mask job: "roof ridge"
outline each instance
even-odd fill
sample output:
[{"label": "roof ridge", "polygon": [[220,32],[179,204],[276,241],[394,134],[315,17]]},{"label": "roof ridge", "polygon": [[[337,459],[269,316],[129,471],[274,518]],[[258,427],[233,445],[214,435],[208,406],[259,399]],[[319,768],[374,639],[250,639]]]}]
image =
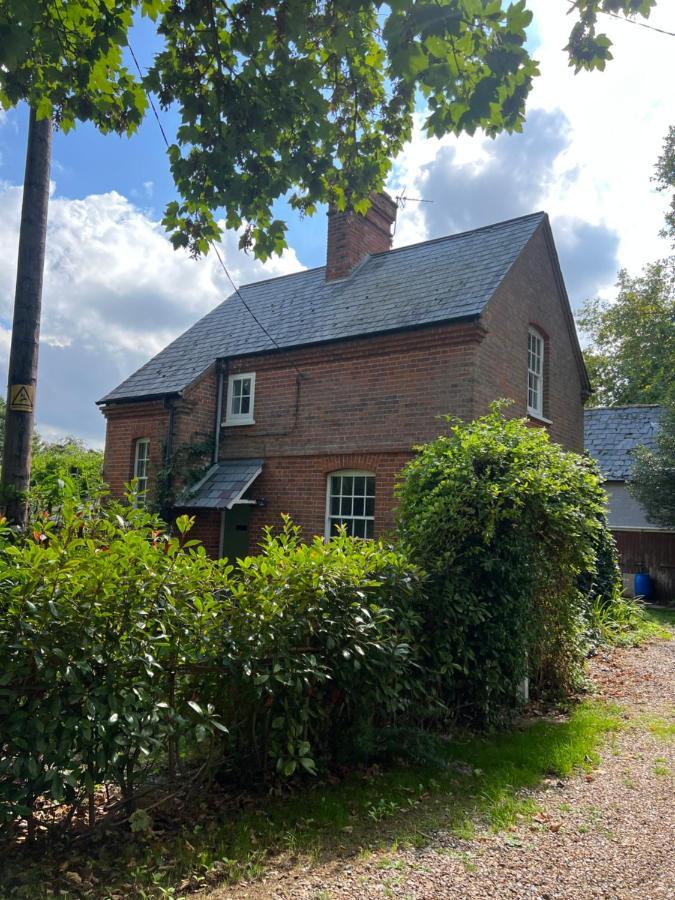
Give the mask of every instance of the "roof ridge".
[{"label": "roof ridge", "polygon": [[490,231],[506,225],[532,218],[543,217],[548,214],[542,210],[483,226],[464,231],[425,240],[379,252],[374,254],[370,254],[371,258],[379,257],[412,249],[425,245],[430,245],[453,240],[463,237],[481,232]]},{"label": "roof ridge", "polygon": [[[376,253],[367,254],[357,268],[361,267],[368,259],[382,257],[427,245],[431,245],[453,240],[480,232],[489,231],[514,223],[532,218],[543,217],[548,214],[543,210],[526,214],[475,228],[427,239]],[[298,271],[250,282],[240,285],[240,289],[259,285],[314,272],[325,270],[326,266],[322,265],[298,270]],[[349,274],[348,278],[355,274],[356,269]],[[237,292],[233,291],[228,298]]]},{"label": "roof ridge", "polygon": [[587,407],[584,412],[615,410],[647,409],[654,408],[661,408],[662,404],[657,403],[653,404],[625,404],[610,406]]}]

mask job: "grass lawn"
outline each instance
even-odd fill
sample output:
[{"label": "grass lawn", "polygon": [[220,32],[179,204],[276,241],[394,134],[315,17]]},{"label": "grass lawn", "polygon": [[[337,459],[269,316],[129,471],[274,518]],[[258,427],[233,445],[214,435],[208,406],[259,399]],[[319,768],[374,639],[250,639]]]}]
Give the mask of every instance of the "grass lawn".
[{"label": "grass lawn", "polygon": [[647,607],[645,611],[647,619],[656,624],[668,627],[675,629],[675,607],[665,608],[667,607]]}]

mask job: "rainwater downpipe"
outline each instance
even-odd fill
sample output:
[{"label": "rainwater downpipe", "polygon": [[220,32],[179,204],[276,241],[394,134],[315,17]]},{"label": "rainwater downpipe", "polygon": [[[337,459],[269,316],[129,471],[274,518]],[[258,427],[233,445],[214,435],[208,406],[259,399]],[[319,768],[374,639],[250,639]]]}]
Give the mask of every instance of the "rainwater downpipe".
[{"label": "rainwater downpipe", "polygon": [[222,414],[225,385],[225,381],[228,371],[228,364],[226,360],[218,360],[218,376],[214,436],[214,443],[212,464],[216,464],[219,460],[220,439],[222,428]]},{"label": "rainwater downpipe", "polygon": [[[213,464],[216,465],[219,459],[220,439],[222,427],[222,417],[223,401],[226,379],[228,371],[228,364],[226,360],[218,360],[218,375],[216,409],[216,415],[214,437]],[[225,532],[225,524],[226,510],[220,510],[220,524],[218,557],[222,558],[224,554]]]}]

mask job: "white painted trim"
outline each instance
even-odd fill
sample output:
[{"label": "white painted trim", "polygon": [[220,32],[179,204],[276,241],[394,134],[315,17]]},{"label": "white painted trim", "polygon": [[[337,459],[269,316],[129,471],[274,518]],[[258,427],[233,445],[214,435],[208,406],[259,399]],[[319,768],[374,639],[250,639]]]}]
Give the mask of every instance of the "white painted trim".
[{"label": "white painted trim", "polygon": [[542,415],[537,414],[528,409],[527,414],[529,418],[547,425],[553,424],[552,420],[547,418]]},{"label": "white painted trim", "polygon": [[[535,328],[529,325],[528,330],[527,365],[526,399],[527,405],[527,414],[542,421],[546,421],[543,416],[544,391],[545,373],[545,341],[544,336]],[[529,339],[530,335],[534,337],[540,342],[541,352],[540,356],[541,362],[541,371],[538,375],[539,381],[539,389],[538,394],[539,406],[535,408],[529,405],[529,378],[530,372],[537,374],[534,370],[530,369],[529,362]]]},{"label": "white painted trim", "polygon": [[[327,473],[326,480],[325,520],[324,521],[324,540],[330,540],[330,481],[332,476],[361,476],[372,477],[376,479],[375,484],[376,497],[377,495],[377,478],[375,473],[369,470],[355,469],[338,469]],[[375,520],[375,516],[373,516],[373,524]]]},{"label": "white painted trim", "polygon": [[[146,504],[149,481],[150,443],[150,438],[136,438],[134,445],[133,478],[136,485],[134,496],[134,507],[144,507]],[[142,477],[146,485],[143,490],[139,490],[138,486],[141,476],[138,475],[139,462],[145,462],[145,471]],[[142,460],[139,452],[142,447],[146,450]]]},{"label": "white painted trim", "polygon": [[[236,373],[229,375],[226,402],[225,418],[222,424],[226,426],[248,425],[255,424],[254,415],[255,387],[256,375],[255,371],[245,373]],[[250,409],[248,414],[234,414],[230,411],[233,398],[233,385],[236,380],[250,379],[251,384],[250,401]]]},{"label": "white painted trim", "polygon": [[[234,500],[228,505],[226,505],[225,509],[231,509],[233,505],[240,502],[245,503],[253,503],[256,501],[243,500],[239,500],[261,473],[263,466],[261,464],[252,476],[246,483],[243,489],[239,493],[238,498]],[[221,462],[228,462],[225,460]]]}]

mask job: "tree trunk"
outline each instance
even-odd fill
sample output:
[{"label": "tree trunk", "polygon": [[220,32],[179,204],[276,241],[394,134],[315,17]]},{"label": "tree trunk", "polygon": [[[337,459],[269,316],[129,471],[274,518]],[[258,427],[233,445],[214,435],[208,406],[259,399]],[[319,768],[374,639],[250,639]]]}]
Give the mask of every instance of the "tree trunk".
[{"label": "tree trunk", "polygon": [[9,365],[4,450],[2,472],[2,504],[10,521],[25,527],[27,514],[26,492],[29,487],[34,426],[35,388],[36,389],[42,289],[48,211],[52,129],[50,119],[37,120],[35,111],[31,109],[28,137],[14,308]]}]

